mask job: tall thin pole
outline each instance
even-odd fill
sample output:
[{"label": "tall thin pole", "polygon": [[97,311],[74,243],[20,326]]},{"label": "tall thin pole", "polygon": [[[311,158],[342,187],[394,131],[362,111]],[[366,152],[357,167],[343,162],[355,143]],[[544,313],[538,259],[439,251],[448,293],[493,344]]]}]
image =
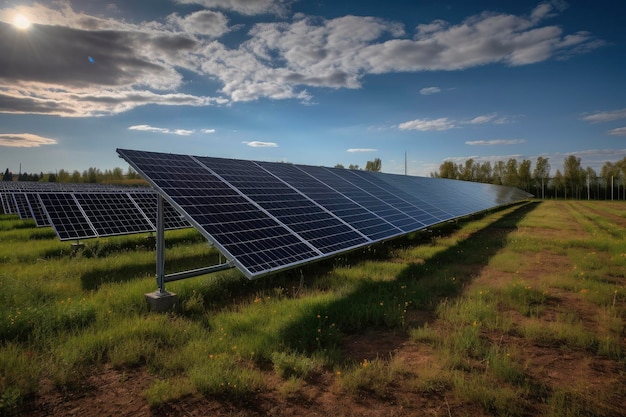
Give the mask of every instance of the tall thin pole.
[{"label": "tall thin pole", "polygon": [[405,177],[407,174],[407,153],[405,150]]}]

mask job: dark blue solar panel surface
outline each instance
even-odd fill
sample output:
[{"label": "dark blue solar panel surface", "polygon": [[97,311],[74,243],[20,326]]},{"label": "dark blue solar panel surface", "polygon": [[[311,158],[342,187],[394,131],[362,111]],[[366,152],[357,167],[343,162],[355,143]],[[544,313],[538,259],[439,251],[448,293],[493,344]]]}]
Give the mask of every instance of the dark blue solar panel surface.
[{"label": "dark blue solar panel surface", "polygon": [[531,195],[515,188],[447,180],[277,163],[248,161],[117,149],[118,153],[169,201],[250,278],[256,277],[421,229],[447,220],[527,198]]},{"label": "dark blue solar panel surface", "polygon": [[122,155],[134,164],[137,169],[156,187],[164,193],[164,197],[181,211],[187,213],[194,222],[194,226],[250,275],[258,274],[319,257],[321,254],[309,244],[279,223],[268,214],[207,170],[208,169],[190,156],[180,155],[148,153],[139,151],[123,151]]},{"label": "dark blue solar panel surface", "polygon": [[367,243],[368,239],[351,227],[347,225],[322,207],[271,174],[256,163],[249,161],[215,159],[217,158],[197,158],[204,165],[275,218],[324,254],[341,251]]},{"label": "dark blue solar panel surface", "polygon": [[32,216],[29,207],[28,202],[24,193],[13,193],[13,199],[16,206],[18,214],[20,219],[24,220],[32,218]]},{"label": "dark blue solar panel surface", "polygon": [[50,223],[40,202],[40,201],[35,193],[27,193],[26,196],[31,212],[37,226],[42,227],[50,226]]},{"label": "dark blue solar panel surface", "polygon": [[73,195],[69,193],[40,193],[39,198],[42,205],[46,211],[50,222],[60,240],[76,240],[95,237],[98,236],[81,210]]},{"label": "dark blue solar panel surface", "polygon": [[351,226],[373,241],[378,240],[402,233],[399,229],[362,206],[356,203],[294,165],[281,163],[259,162],[260,165],[303,193],[337,217]]},{"label": "dark blue solar panel surface", "polygon": [[154,227],[148,220],[143,213],[134,203],[127,194],[117,193],[74,193],[76,200],[91,223],[96,232],[100,236],[110,236],[146,232],[155,230]]}]

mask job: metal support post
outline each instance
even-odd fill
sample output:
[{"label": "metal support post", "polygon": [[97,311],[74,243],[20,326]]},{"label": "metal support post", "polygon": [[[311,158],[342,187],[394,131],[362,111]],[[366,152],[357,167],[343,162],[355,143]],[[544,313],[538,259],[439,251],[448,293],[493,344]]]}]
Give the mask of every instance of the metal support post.
[{"label": "metal support post", "polygon": [[165,257],[164,250],[165,252],[164,235],[164,205],[162,196],[157,193],[157,216],[156,223],[157,221],[156,230],[156,277],[158,289],[158,292],[162,294],[166,293],[165,288]]}]

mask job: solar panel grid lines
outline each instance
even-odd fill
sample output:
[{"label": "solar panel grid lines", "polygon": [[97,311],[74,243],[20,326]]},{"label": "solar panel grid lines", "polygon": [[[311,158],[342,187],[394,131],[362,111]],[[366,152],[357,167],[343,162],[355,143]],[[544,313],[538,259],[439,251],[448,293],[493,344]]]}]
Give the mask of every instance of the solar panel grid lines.
[{"label": "solar panel grid lines", "polygon": [[401,199],[398,195],[399,190],[392,186],[382,187],[370,181],[365,177],[358,174],[357,170],[334,169],[333,172],[346,180],[392,207],[404,215],[404,225],[402,229],[407,232],[422,229],[428,224],[418,220],[424,217],[422,210],[405,200]]},{"label": "solar panel grid lines", "polygon": [[42,205],[46,212],[49,222],[52,226],[60,240],[77,240],[97,237],[97,233],[71,193],[57,193],[49,192],[47,193],[39,193],[38,196]]},{"label": "solar panel grid lines", "polygon": [[295,234],[321,254],[327,254],[367,243],[368,239],[359,232],[345,223],[297,190],[256,163],[251,161],[226,161],[204,157],[198,159],[214,173],[257,205]]},{"label": "solar panel grid lines", "polygon": [[6,205],[6,213],[9,214],[18,214],[18,210],[12,195],[12,193],[8,193],[4,194],[4,201]]},{"label": "solar panel grid lines", "polygon": [[74,197],[79,205],[85,216],[90,222],[99,237],[137,233],[154,231],[155,227],[150,223],[144,214],[135,204],[126,193],[91,193],[73,193]]},{"label": "solar panel grid lines", "polygon": [[[407,193],[399,186],[398,181],[390,182],[385,182],[383,178],[368,171],[352,170],[353,173],[362,177],[372,183],[383,189],[388,190],[392,187],[394,196],[415,208],[407,208],[407,213],[424,224],[429,225],[434,224],[445,220],[445,215],[442,216],[443,212],[422,198]],[[394,174],[387,174],[391,176]]]},{"label": "solar panel grid lines", "polygon": [[408,216],[376,197],[364,190],[356,186],[335,173],[331,169],[323,167],[303,166],[299,166],[300,169],[322,182],[327,184],[341,194],[373,214],[377,217],[382,219],[393,226],[398,232],[385,236],[386,237],[405,234],[405,226],[413,221]]},{"label": "solar panel grid lines", "polygon": [[[139,209],[145,213],[151,224],[156,226],[157,208],[157,194],[144,192],[140,193],[133,192],[128,194],[131,199],[136,204]],[[164,202],[163,210],[164,212],[164,227],[166,230],[187,228],[192,226],[166,201]]]},{"label": "solar panel grid lines", "polygon": [[15,205],[17,208],[18,215],[21,220],[31,219],[32,215],[28,203],[27,199],[24,193],[12,193],[12,195]]},{"label": "solar panel grid lines", "polygon": [[[285,189],[279,186],[268,178],[261,169],[254,169],[254,165],[248,161],[229,160],[225,163],[205,157],[194,157],[194,159],[241,196],[245,200],[252,204],[295,236],[299,238],[302,243],[308,246],[313,251],[320,255],[323,253],[312,244],[295,233],[288,224],[283,221],[288,219],[282,212],[284,207],[287,203],[286,199],[288,194]],[[266,210],[262,203],[257,200],[265,197],[273,198],[278,203],[273,210]],[[243,185],[243,189],[237,188]],[[282,197],[283,201],[279,201]]]},{"label": "solar panel grid lines", "polygon": [[51,225],[47,217],[44,209],[41,204],[40,200],[38,198],[36,193],[29,192],[25,194],[28,201],[29,206],[37,227],[46,227]]},{"label": "solar panel grid lines", "polygon": [[258,162],[261,166],[304,194],[341,220],[355,229],[368,238],[370,242],[377,241],[383,238],[402,233],[400,229],[355,202],[323,182],[303,170],[298,166],[284,163]]}]

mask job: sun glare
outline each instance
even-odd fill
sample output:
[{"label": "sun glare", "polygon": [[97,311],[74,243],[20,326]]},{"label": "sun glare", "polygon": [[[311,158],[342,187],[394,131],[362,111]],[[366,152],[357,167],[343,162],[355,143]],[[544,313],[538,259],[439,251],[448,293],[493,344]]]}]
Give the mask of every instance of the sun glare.
[{"label": "sun glare", "polygon": [[29,28],[31,24],[30,20],[25,15],[21,14],[17,14],[13,19],[13,26],[21,30],[25,30]]}]

